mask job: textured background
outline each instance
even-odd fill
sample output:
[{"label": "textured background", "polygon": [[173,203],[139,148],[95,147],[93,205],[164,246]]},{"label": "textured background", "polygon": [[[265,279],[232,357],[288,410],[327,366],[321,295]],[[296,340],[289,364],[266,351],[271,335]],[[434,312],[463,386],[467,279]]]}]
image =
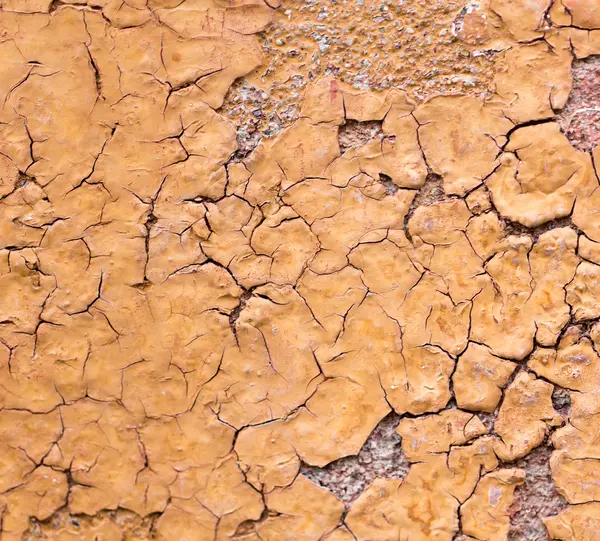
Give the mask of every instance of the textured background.
[{"label": "textured background", "polygon": [[261,0],[0,0],[0,519],[2,540],[337,541],[600,540],[600,122],[600,6],[596,0],[491,0],[472,2],[420,0],[284,1],[281,5]]}]

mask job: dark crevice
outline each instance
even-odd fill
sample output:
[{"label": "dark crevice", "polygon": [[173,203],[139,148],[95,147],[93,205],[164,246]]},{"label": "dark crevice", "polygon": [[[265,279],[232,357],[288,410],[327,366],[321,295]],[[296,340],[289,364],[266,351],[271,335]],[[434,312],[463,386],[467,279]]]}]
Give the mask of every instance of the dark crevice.
[{"label": "dark crevice", "polygon": [[98,99],[104,99],[103,95],[103,91],[102,80],[99,68],[90,50],[88,45],[84,45],[88,54],[90,65],[94,75],[94,81],[97,95]]},{"label": "dark crevice", "polygon": [[[239,318],[241,313],[244,309],[252,296],[255,289],[261,286],[255,286],[248,289],[243,289],[243,292],[239,299],[238,305],[230,312],[229,317],[229,324],[235,339],[239,346],[237,332],[236,323]],[[262,298],[266,298],[265,296],[261,296]]]},{"label": "dark crevice", "polygon": [[571,401],[570,392],[566,389],[556,385],[555,386],[552,396],[552,403],[555,410],[566,420],[570,415],[571,409]]},{"label": "dark crevice", "polygon": [[505,236],[514,235],[518,236],[527,235],[536,241],[543,234],[554,229],[561,228],[570,228],[574,230],[579,234],[582,232],[574,225],[570,216],[555,219],[544,223],[534,227],[529,227],[514,221],[512,221],[499,215],[500,221],[504,228]]},{"label": "dark crevice", "polygon": [[149,281],[147,277],[147,268],[149,263],[150,255],[150,237],[152,232],[152,228],[158,221],[157,217],[153,213],[151,209],[144,223],[144,227],[146,231],[144,238],[146,259],[144,266],[144,279],[143,284],[145,284]]},{"label": "dark crevice", "polygon": [[[235,532],[232,537],[234,538],[245,537],[253,533],[256,533],[256,525],[262,523],[272,516],[278,516],[279,514],[275,512],[270,512],[265,504],[262,512],[260,517],[256,520],[250,519],[244,521],[239,524]],[[263,504],[264,502],[264,496],[263,498]]]},{"label": "dark crevice", "polygon": [[523,128],[535,126],[552,122],[552,118],[543,118],[520,123],[515,123],[513,127],[507,132],[505,137],[506,141],[501,148],[502,151],[505,151],[506,147],[509,143],[510,139],[514,132]]},{"label": "dark crevice", "polygon": [[399,189],[399,188],[392,180],[389,176],[379,172],[379,182],[386,188],[386,192],[388,195],[392,195],[396,193]]}]

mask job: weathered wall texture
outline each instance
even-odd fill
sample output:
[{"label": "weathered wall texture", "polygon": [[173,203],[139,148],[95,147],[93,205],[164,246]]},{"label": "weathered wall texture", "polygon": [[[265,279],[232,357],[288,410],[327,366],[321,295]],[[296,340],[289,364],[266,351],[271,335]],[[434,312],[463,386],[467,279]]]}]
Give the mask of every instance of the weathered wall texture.
[{"label": "weathered wall texture", "polygon": [[0,519],[2,540],[335,541],[600,540],[600,127],[600,5],[597,0],[305,0],[75,0],[0,0]]}]

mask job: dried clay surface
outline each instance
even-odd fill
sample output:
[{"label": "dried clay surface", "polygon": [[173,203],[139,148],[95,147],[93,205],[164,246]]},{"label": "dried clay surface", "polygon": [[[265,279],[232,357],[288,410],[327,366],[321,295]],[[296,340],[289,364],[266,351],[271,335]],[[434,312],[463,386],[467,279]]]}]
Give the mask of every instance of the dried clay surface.
[{"label": "dried clay surface", "polygon": [[597,541],[600,527],[600,153],[597,127],[600,9],[597,0],[362,1],[185,0],[0,0],[0,541],[229,541]]}]

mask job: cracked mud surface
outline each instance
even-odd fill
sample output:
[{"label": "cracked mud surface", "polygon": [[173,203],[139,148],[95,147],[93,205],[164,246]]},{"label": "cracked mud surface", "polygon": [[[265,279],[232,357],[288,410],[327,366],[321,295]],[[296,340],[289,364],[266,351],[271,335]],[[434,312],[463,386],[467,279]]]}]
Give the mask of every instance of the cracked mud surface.
[{"label": "cracked mud surface", "polygon": [[275,2],[259,0],[96,0],[92,1],[4,0],[0,2],[0,513],[1,540],[374,541],[531,540],[593,541],[600,530],[600,159],[595,112],[599,95],[600,13],[596,0],[484,0],[477,2]]}]

